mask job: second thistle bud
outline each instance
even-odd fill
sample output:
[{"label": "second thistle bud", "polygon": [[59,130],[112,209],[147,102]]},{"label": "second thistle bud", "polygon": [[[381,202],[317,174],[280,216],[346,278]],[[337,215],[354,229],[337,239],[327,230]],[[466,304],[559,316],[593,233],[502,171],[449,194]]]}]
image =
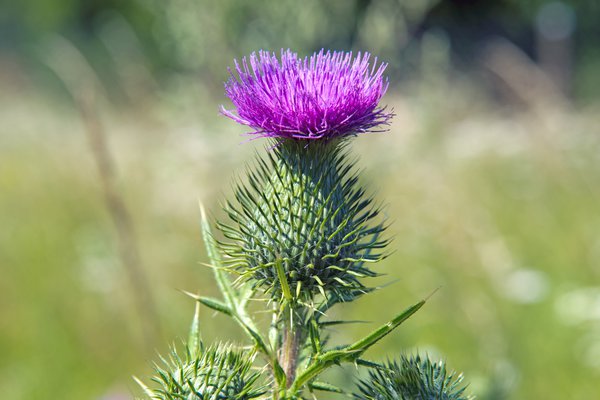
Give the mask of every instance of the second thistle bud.
[{"label": "second thistle bud", "polygon": [[377,369],[371,370],[368,378],[360,381],[359,386],[360,393],[354,395],[355,400],[389,400],[412,399],[467,400],[473,400],[471,396],[466,393],[466,387],[463,383],[463,376],[452,371],[448,371],[444,361],[434,362],[427,357],[402,355],[398,361],[390,361]]},{"label": "second thistle bud", "polygon": [[165,365],[161,367],[156,366],[156,376],[152,379],[159,386],[152,390],[142,385],[151,399],[160,400],[186,399],[191,400],[219,400],[224,399],[249,400],[261,397],[267,391],[263,383],[258,383],[261,377],[260,373],[251,370],[254,359],[255,353],[237,349],[229,345],[219,344],[197,353],[188,350],[182,358],[174,349],[169,359],[163,359]]}]

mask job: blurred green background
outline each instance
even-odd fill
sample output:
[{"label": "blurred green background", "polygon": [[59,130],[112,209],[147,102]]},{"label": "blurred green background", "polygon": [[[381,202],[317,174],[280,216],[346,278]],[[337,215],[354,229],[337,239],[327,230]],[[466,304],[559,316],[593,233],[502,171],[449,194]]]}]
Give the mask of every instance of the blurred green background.
[{"label": "blurred green background", "polygon": [[[447,360],[451,367],[463,371],[479,399],[588,399],[600,397],[600,37],[599,2],[379,0],[282,1],[202,0],[25,0],[0,4],[0,396],[4,399],[130,399],[140,393],[130,375],[147,378],[158,355],[185,337],[194,306],[178,289],[217,295],[198,231],[199,199],[216,219],[221,215],[218,202],[230,193],[230,183],[265,143],[245,140],[243,128],[219,115],[219,104],[229,105],[222,88],[234,59],[259,49],[291,48],[304,56],[322,48],[369,51],[389,64],[390,89],[384,100],[397,114],[388,133],[364,135],[353,142],[369,185],[388,206],[394,254],[377,267],[385,275],[373,284],[394,284],[335,311],[340,317],[373,321],[332,332],[339,342],[348,342],[440,287],[425,308],[368,355],[375,360],[416,349]],[[203,309],[204,339],[242,338],[230,322]],[[353,368],[333,370],[330,379],[349,386]]]}]

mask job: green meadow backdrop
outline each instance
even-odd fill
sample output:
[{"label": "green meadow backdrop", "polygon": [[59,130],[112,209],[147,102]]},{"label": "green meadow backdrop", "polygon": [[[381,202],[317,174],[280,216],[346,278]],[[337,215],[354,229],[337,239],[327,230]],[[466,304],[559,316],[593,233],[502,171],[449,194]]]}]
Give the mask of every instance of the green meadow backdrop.
[{"label": "green meadow backdrop", "polygon": [[[451,368],[463,371],[478,399],[588,399],[600,396],[600,96],[599,6],[593,2],[441,1],[348,0],[320,1],[171,0],[106,1],[44,0],[0,5],[0,397],[8,399],[125,400],[141,395],[131,376],[148,377],[158,356],[186,337],[195,304],[179,290],[218,295],[199,234],[200,201],[215,219],[223,215],[219,204],[256,151],[264,152],[265,142],[245,138],[243,128],[219,114],[220,105],[231,106],[222,89],[233,61],[255,50],[290,48],[304,56],[322,48],[369,51],[388,63],[389,89],[383,101],[397,113],[388,133],[362,135],[352,143],[370,188],[386,206],[393,253],[375,268],[383,274],[372,283],[385,287],[377,293],[334,311],[338,317],[366,321],[332,332],[340,343],[350,342],[401,310],[436,291],[425,307],[367,356],[374,360],[417,350],[446,360]],[[203,309],[202,332],[205,340],[243,339],[232,322]],[[332,370],[329,380],[350,386],[354,368]]]}]

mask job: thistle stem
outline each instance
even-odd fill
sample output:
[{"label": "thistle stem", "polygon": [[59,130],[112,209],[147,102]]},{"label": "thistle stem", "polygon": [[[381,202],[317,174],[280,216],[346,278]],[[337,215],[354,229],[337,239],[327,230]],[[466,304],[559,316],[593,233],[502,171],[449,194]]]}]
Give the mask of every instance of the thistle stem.
[{"label": "thistle stem", "polygon": [[303,328],[301,324],[301,319],[291,306],[287,306],[284,311],[282,320],[283,328],[281,343],[281,347],[279,350],[279,362],[286,376],[286,388],[280,388],[283,389],[287,389],[292,385],[296,378],[296,374],[300,349],[303,339]]},{"label": "thistle stem", "polygon": [[284,354],[283,356],[284,362],[283,366],[286,376],[287,387],[289,388],[291,384],[295,379],[297,364],[299,349],[299,333],[292,324],[284,333],[284,349],[283,347]]}]

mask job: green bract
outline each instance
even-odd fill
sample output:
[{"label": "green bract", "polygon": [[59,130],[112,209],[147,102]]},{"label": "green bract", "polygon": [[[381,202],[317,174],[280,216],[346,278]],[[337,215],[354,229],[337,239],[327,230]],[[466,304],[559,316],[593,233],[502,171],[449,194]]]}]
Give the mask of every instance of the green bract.
[{"label": "green bract", "polygon": [[227,267],[242,274],[242,279],[252,280],[256,286],[278,298],[282,293],[277,263],[281,265],[293,296],[305,301],[320,293],[326,296],[331,293],[341,298],[353,297],[366,290],[361,278],[376,276],[366,265],[380,260],[387,241],[381,238],[384,227],[377,217],[380,212],[358,181],[358,174],[346,151],[345,141],[311,142],[287,139],[275,145],[264,158],[259,158],[255,168],[248,172],[248,182],[238,185],[235,193],[236,201],[227,203],[225,207],[231,221],[217,225],[229,241],[220,244],[222,251],[229,256]]}]

